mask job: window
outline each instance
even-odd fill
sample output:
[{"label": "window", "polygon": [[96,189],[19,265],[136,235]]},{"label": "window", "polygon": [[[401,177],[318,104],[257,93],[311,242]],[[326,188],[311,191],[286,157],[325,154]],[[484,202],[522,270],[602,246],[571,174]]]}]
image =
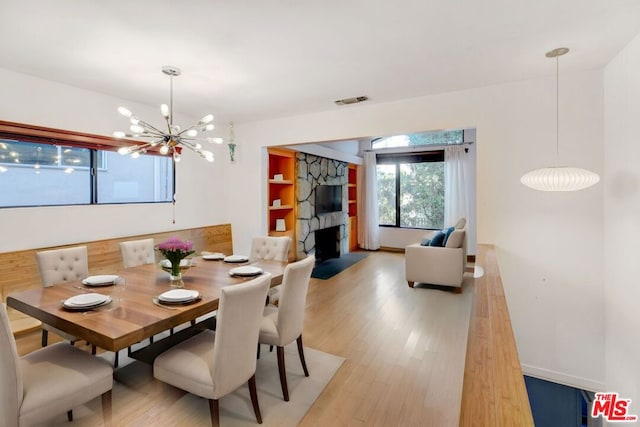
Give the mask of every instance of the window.
[{"label": "window", "polygon": [[172,158],[155,155],[142,155],[136,159],[115,153],[116,142],[104,137],[10,123],[0,121],[0,207],[22,207],[31,206],[124,203],[171,202],[173,198],[174,177]]},{"label": "window", "polygon": [[405,135],[397,135],[379,138],[372,142],[372,149],[396,148],[403,147],[414,147],[434,145],[461,144],[464,140],[464,130],[450,130],[446,131],[434,131]]},{"label": "window", "polygon": [[388,226],[410,228],[441,229],[444,225],[444,151],[440,150],[420,153],[388,154],[377,154],[377,173],[380,226]]}]

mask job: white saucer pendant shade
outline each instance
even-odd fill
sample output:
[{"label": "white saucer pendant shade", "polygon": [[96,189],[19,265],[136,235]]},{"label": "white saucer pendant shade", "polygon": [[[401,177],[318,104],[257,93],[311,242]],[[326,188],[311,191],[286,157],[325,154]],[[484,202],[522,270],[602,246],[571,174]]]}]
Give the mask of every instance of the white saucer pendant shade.
[{"label": "white saucer pendant shade", "polygon": [[575,191],[585,189],[594,185],[599,182],[600,178],[596,173],[581,168],[561,166],[556,167],[549,167],[533,170],[525,174],[520,180],[522,184],[533,189],[541,191]]},{"label": "white saucer pendant shade", "polygon": [[[580,168],[568,166],[554,166],[532,170],[521,177],[520,182],[526,186],[535,190],[553,192],[582,190],[592,186],[599,182],[600,178],[596,173]],[[559,57],[569,52],[569,48],[558,48],[544,54],[548,58],[556,58],[556,165],[559,161]]]}]

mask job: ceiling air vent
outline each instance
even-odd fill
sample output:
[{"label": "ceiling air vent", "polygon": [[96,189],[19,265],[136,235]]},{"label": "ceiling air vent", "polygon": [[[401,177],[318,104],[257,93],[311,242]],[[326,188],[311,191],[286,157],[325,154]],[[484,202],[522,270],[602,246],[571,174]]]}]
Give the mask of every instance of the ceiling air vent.
[{"label": "ceiling air vent", "polygon": [[357,97],[347,98],[334,101],[336,105],[346,105],[358,103],[363,102],[368,100],[368,96],[359,96]]}]

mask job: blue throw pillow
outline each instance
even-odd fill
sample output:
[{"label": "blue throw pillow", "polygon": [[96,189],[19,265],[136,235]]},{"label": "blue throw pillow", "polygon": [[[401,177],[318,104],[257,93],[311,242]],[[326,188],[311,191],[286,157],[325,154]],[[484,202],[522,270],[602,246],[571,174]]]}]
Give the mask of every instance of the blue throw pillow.
[{"label": "blue throw pillow", "polygon": [[444,238],[445,240],[445,234],[441,231],[439,231],[434,234],[429,244],[429,246],[443,246]]},{"label": "blue throw pillow", "polygon": [[429,245],[431,241],[431,239],[425,238],[423,240],[422,238],[421,245],[424,246],[429,246]]},{"label": "blue throw pillow", "polygon": [[443,241],[442,245],[443,247],[446,246],[447,241],[452,232],[455,230],[455,227],[450,227],[448,228],[442,230],[442,231],[445,235],[444,241]]}]

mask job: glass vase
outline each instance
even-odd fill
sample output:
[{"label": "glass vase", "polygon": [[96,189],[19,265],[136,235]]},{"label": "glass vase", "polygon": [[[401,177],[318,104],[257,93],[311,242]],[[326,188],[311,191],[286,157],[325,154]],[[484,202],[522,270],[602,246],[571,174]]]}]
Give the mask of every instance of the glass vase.
[{"label": "glass vase", "polygon": [[178,288],[183,288],[184,284],[180,267],[180,263],[179,261],[174,264],[172,264],[171,268],[170,277],[170,281],[171,287]]}]

